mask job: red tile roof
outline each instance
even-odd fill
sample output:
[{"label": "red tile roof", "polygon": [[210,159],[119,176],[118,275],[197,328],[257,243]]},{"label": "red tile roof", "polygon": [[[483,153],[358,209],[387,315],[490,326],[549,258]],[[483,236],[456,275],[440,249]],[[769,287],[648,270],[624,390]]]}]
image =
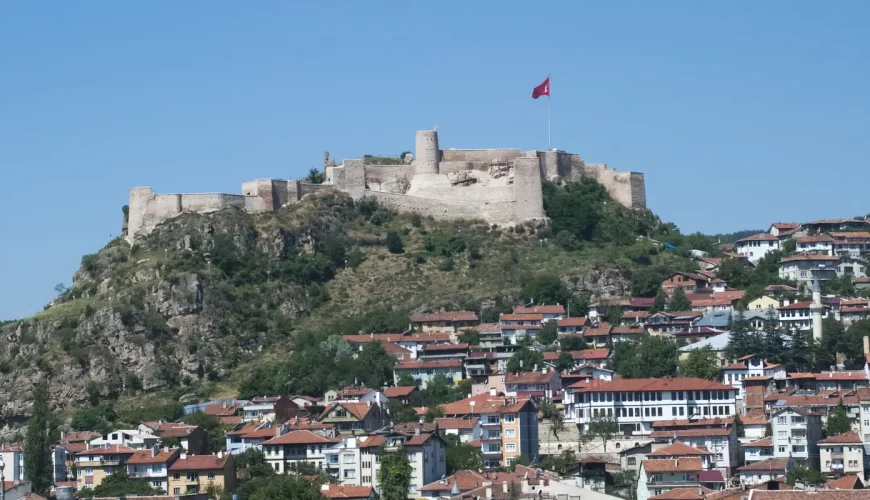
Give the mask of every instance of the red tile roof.
[{"label": "red tile roof", "polygon": [[203,412],[208,415],[223,416],[235,416],[242,407],[242,403],[235,403],[224,405],[224,403],[214,403],[207,405]]},{"label": "red tile roof", "polygon": [[707,488],[701,487],[692,487],[690,488],[676,488],[655,496],[649,498],[649,500],[703,500],[708,493],[712,493],[714,491]]},{"label": "red tile roof", "polygon": [[170,466],[169,470],[174,471],[216,470],[223,469],[230,458],[230,454],[226,453],[221,457],[214,455],[187,455],[186,458],[179,458]]},{"label": "red tile roof", "polygon": [[341,403],[334,403],[325,409],[317,419],[321,420],[327,416],[336,406],[340,406],[360,420],[364,420],[367,415],[375,405],[370,405],[367,403],[339,402]]},{"label": "red tile roof", "polygon": [[645,329],[639,325],[633,325],[629,326],[622,326],[614,327],[610,330],[612,335],[632,335],[641,334],[645,333]]},{"label": "red tile roof", "polygon": [[863,483],[857,475],[848,475],[828,482],[823,486],[825,489],[840,490],[853,490],[862,489]]},{"label": "red tile roof", "polygon": [[307,444],[333,444],[338,442],[341,440],[328,438],[307,430],[295,430],[263,442],[262,445],[284,445]]},{"label": "red tile roof", "polygon": [[473,429],[480,419],[476,417],[471,419],[453,418],[436,418],[435,421],[437,424],[439,429]]},{"label": "red tile roof", "polygon": [[154,430],[161,437],[170,437],[179,438],[186,437],[199,428],[196,426],[178,423],[161,423]]},{"label": "red tile roof", "polygon": [[773,225],[772,226],[778,229],[796,229],[800,227],[800,225],[796,223],[790,222],[775,222],[771,224]]},{"label": "red tile roof", "polygon": [[758,241],[778,241],[778,237],[769,233],[760,233],[751,236],[736,240],[734,244],[739,244],[743,242]]},{"label": "red tile roof", "polygon": [[788,458],[772,458],[766,460],[746,465],[738,468],[738,471],[745,471],[749,472],[756,471],[766,471],[768,470],[785,471],[789,463],[790,459]]},{"label": "red tile roof", "polygon": [[[529,398],[514,398],[502,396],[491,396],[488,392],[451,403],[439,405],[445,416],[464,415],[475,415],[496,413],[503,414],[517,413],[521,411],[525,411],[536,412],[535,408]],[[475,404],[471,405],[472,400]]]},{"label": "red tile roof", "polygon": [[778,291],[787,292],[796,292],[797,288],[786,285],[769,285],[765,287],[765,291],[768,292]]},{"label": "red tile roof", "polygon": [[507,373],[505,377],[505,384],[548,384],[555,378],[558,376],[558,372],[552,370],[545,373],[537,371],[513,373]]},{"label": "red tile roof", "polygon": [[478,321],[479,319],[475,313],[470,311],[447,311],[449,312],[427,313],[415,314],[410,317],[410,321],[413,323],[420,322],[431,322],[454,321]]},{"label": "red tile roof", "polygon": [[745,444],[744,447],[760,447],[769,448],[773,446],[772,437],[765,437],[765,438]]},{"label": "red tile roof", "polygon": [[652,422],[652,427],[656,429],[676,427],[703,427],[712,426],[719,427],[732,425],[734,422],[734,417],[717,417],[713,418],[695,419],[690,420],[686,419],[677,419],[656,421]]},{"label": "red tile roof", "polygon": [[678,442],[676,442],[659,449],[647,455],[649,457],[671,457],[692,456],[709,455],[712,453]]},{"label": "red tile roof", "polygon": [[584,326],[588,323],[588,318],[584,316],[585,317],[578,317],[564,318],[556,321],[558,327]]},{"label": "red tile roof", "polygon": [[844,239],[854,238],[863,239],[870,239],[870,232],[831,232],[830,234],[832,238],[837,240]]},{"label": "red tile roof", "polygon": [[418,388],[415,386],[397,386],[395,387],[389,387],[384,390],[383,394],[388,398],[393,398],[404,397],[409,395]]},{"label": "red tile roof", "polygon": [[429,369],[432,368],[462,368],[462,362],[457,360],[439,360],[437,361],[408,361],[397,364],[393,370]]},{"label": "red tile roof", "polygon": [[543,321],[543,314],[527,313],[517,313],[515,314],[500,314],[499,319],[500,322],[509,321]]},{"label": "red tile roof", "polygon": [[607,336],[610,334],[611,326],[609,322],[601,322],[595,326],[591,326],[586,329],[583,334],[584,337],[590,337]]},{"label": "red tile roof", "polygon": [[78,432],[71,432],[65,435],[59,442],[63,443],[86,442],[101,437],[101,434],[96,432],[90,431],[82,431]]},{"label": "red tile roof", "polygon": [[161,450],[154,456],[152,456],[152,450],[143,450],[135,451],[127,461],[128,464],[152,464],[167,463],[174,457],[181,453],[179,448],[174,448],[167,451]]},{"label": "red tile roof", "polygon": [[780,264],[784,263],[806,261],[838,261],[840,260],[838,256],[833,256],[810,254],[801,254],[799,255],[794,255],[789,257],[785,257],[780,260]]},{"label": "red tile roof", "polygon": [[331,499],[366,499],[372,496],[374,489],[369,486],[350,486],[331,484],[325,489],[321,488],[320,493],[325,497]]},{"label": "red tile roof", "polygon": [[693,390],[697,391],[708,390],[724,390],[735,391],[731,386],[698,378],[681,377],[668,378],[626,379],[617,379],[609,381],[596,380],[577,392],[589,392],[666,391]]},{"label": "red tile roof", "polygon": [[848,432],[846,433],[837,435],[826,438],[818,441],[818,445],[831,444],[860,444],[863,442],[856,432]]},{"label": "red tile roof", "polygon": [[822,381],[828,380],[837,381],[861,381],[868,380],[864,371],[838,371],[836,372],[823,372],[819,374],[816,374],[816,381]]},{"label": "red tile roof", "polygon": [[700,472],[702,469],[701,458],[690,457],[689,458],[667,459],[648,459],[643,461],[641,465],[647,473],[674,472]]},{"label": "red tile roof", "polygon": [[564,306],[556,304],[556,305],[523,306],[519,305],[517,306],[513,306],[513,313],[518,314],[564,314],[565,310]]},{"label": "red tile roof", "polygon": [[108,447],[92,448],[77,454],[77,455],[82,456],[111,455],[132,454],[137,450],[121,445],[113,445]]},{"label": "red tile roof", "polygon": [[649,311],[627,311],[622,313],[620,317],[622,319],[646,319],[649,315]]},{"label": "red tile roof", "polygon": [[833,243],[833,238],[828,235],[816,235],[814,236],[808,236],[798,237],[794,238],[796,243],[800,244],[803,243]]}]

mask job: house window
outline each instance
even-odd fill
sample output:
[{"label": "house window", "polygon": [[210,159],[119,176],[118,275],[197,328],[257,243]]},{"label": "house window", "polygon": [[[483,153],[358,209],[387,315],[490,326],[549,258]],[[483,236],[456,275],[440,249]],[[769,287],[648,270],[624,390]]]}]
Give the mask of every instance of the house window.
[{"label": "house window", "polygon": [[181,494],[180,488],[175,487],[177,488],[173,488],[173,494],[176,495],[180,495],[180,492]]},{"label": "house window", "polygon": [[634,457],[628,457],[627,460],[627,465],[631,465],[630,466],[636,465],[636,458]]},{"label": "house window", "polygon": [[180,479],[180,473],[174,473],[173,475],[173,479],[178,480]]},{"label": "house window", "polygon": [[158,479],[154,479],[153,481],[152,479],[152,486],[155,488],[161,488],[162,486],[162,481]]},{"label": "house window", "polygon": [[209,472],[207,476],[209,481],[210,479],[212,482],[215,478],[215,473],[213,472]]},{"label": "house window", "polygon": [[506,429],[505,432],[505,437],[508,438],[515,438],[516,432],[516,430],[514,429]]},{"label": "house window", "polygon": [[343,478],[346,479],[354,479],[355,477],[355,470],[351,469],[344,469],[343,472]]},{"label": "house window", "polygon": [[511,414],[504,416],[504,421],[507,423],[513,423],[515,420],[515,415]]},{"label": "house window", "polygon": [[351,454],[344,454],[343,457],[343,463],[348,464],[354,464],[355,462],[355,455]]},{"label": "house window", "polygon": [[511,443],[507,443],[505,447],[505,450],[508,452],[515,452],[516,450],[516,444]]}]

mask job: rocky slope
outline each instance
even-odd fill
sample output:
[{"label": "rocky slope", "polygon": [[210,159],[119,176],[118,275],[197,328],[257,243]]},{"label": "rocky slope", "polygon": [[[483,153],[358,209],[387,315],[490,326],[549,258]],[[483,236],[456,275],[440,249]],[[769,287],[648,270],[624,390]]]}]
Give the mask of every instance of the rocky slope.
[{"label": "rocky slope", "polygon": [[[579,301],[628,294],[632,262],[609,250],[567,251],[541,240],[540,228],[522,227],[503,231],[475,222],[437,222],[415,216],[394,214],[370,203],[356,203],[341,193],[325,192],[275,212],[252,215],[233,209],[205,215],[187,214],[162,224],[156,231],[131,246],[118,238],[96,254],[85,256],[70,288],[42,313],[0,327],[0,425],[26,417],[32,383],[48,377],[55,404],[62,409],[109,396],[169,389],[193,399],[201,382],[225,379],[241,367],[255,363],[266,355],[279,356],[291,349],[295,333],[301,330],[352,331],[355,319],[377,310],[403,318],[410,312],[457,307],[476,309],[517,301],[521,287],[533,276],[548,273],[558,275]],[[388,230],[401,234],[406,252],[392,255],[383,247]]]}]

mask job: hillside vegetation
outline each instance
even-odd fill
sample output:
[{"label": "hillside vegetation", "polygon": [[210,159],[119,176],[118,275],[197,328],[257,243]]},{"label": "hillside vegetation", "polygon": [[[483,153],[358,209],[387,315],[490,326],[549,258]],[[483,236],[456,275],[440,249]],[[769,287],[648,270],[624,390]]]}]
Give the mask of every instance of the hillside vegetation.
[{"label": "hillside vegetation", "polygon": [[[443,309],[472,309],[488,322],[520,301],[571,303],[572,314],[581,315],[592,300],[638,295],[653,296],[661,280],[675,270],[692,268],[688,249],[712,244],[698,235],[685,237],[671,224],[662,224],[651,212],[626,210],[593,180],[559,186],[544,183],[545,207],[552,222],[548,228],[525,225],[500,229],[479,221],[440,222],[413,214],[397,214],[366,198],[356,203],[344,193],[329,191],[307,196],[301,203],[258,215],[232,209],[210,214],[186,214],[166,222],[131,246],[119,237],[95,254],[85,256],[71,286],[40,314],[0,326],[5,342],[0,348],[0,420],[14,420],[28,415],[31,385],[47,377],[54,403],[61,408],[118,400],[117,413],[134,418],[129,409],[152,410],[163,404],[261,390],[318,394],[329,385],[371,375],[370,371],[338,370],[326,358],[329,337],[338,334],[401,331],[408,327],[408,314]],[[293,366],[326,366],[315,376],[294,371]],[[639,235],[673,243],[677,250],[664,250]]]}]

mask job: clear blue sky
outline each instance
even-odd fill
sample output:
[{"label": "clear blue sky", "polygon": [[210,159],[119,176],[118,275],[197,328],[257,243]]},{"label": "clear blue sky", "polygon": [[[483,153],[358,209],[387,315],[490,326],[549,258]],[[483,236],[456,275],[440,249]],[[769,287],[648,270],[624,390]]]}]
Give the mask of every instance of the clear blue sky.
[{"label": "clear blue sky", "polygon": [[546,148],[546,102],[530,99],[531,89],[552,73],[553,145],[619,169],[645,172],[649,208],[688,231],[718,232],[765,226],[772,221],[854,216],[867,213],[868,106],[869,1],[608,2],[272,2],[168,1],[148,2],[3,2],[0,16],[0,318],[20,317],[42,309],[57,282],[69,284],[83,254],[95,252],[118,233],[130,186],[152,186],[159,192],[239,192],[242,181],[265,177],[297,177],[321,163],[324,149],[339,159],[412,150],[414,130],[438,125],[442,146]]}]

